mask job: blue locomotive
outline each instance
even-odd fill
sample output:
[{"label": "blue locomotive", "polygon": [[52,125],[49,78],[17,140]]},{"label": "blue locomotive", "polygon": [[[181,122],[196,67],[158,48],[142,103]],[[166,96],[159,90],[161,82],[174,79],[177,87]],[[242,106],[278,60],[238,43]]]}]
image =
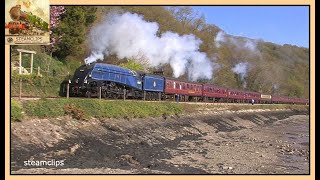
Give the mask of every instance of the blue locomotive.
[{"label": "blue locomotive", "polygon": [[159,98],[163,95],[164,87],[164,78],[160,76],[154,75],[150,75],[125,68],[113,65],[101,63],[94,63],[89,65],[83,65],[76,70],[72,79],[70,83],[70,96],[81,96],[92,97],[101,95],[104,98],[118,99],[119,98],[133,98],[137,99],[141,98],[145,98],[150,100]]}]

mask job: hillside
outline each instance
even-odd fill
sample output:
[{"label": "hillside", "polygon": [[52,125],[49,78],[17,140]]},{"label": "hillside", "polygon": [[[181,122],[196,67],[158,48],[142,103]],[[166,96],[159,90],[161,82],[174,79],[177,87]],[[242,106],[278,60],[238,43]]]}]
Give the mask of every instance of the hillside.
[{"label": "hillside", "polygon": [[[172,32],[178,38],[187,37],[183,35],[192,34],[203,42],[199,44],[199,51],[195,48],[198,53],[196,57],[204,53],[209,61],[215,65],[212,69],[212,73],[206,74],[206,78],[197,78],[195,81],[233,88],[245,89],[260,92],[309,98],[309,49],[292,45],[279,45],[269,42],[241,37],[237,37],[226,34],[220,28],[215,25],[206,23],[205,18],[199,12],[195,12],[189,7],[134,6],[83,6],[64,6],[65,12],[60,15],[56,26],[52,29],[54,38],[60,37],[54,42],[54,47],[44,46],[40,47],[20,46],[13,46],[12,61],[17,61],[17,54],[14,53],[16,48],[23,48],[37,51],[35,58],[35,67],[41,66],[41,69],[49,72],[54,68],[59,76],[53,76],[49,73],[43,73],[42,78],[36,77],[30,77],[30,92],[25,94],[30,95],[36,91],[32,88],[39,89],[37,94],[46,95],[56,95],[59,88],[59,82],[63,82],[69,71],[71,75],[76,67],[84,63],[84,59],[90,57],[92,46],[99,41],[92,41],[90,38],[90,31],[105,22],[105,15],[116,12],[118,13],[131,12],[130,16],[135,13],[139,14],[143,19],[142,23],[156,22],[158,27],[155,37],[150,38],[163,40],[167,32]],[[165,76],[172,77],[176,72],[171,63],[164,63],[159,66],[146,66],[151,63],[146,58],[145,53],[138,57],[133,57],[121,56],[121,53],[117,52],[104,57],[104,62],[114,64],[125,64],[129,58],[144,66],[145,70],[151,72],[159,69],[163,70]],[[12,73],[12,95],[17,94],[18,90],[17,74]],[[186,80],[190,79],[190,68],[189,70],[177,78],[182,80]],[[141,35],[132,43],[137,43],[146,36]],[[148,48],[153,49],[155,44],[149,43]],[[132,27],[127,27],[128,34],[130,32]],[[161,55],[166,52],[156,52]],[[123,35],[120,39],[125,38]],[[41,85],[40,89],[37,84]],[[128,48],[124,51],[128,52]],[[47,65],[50,61],[51,65]]]}]

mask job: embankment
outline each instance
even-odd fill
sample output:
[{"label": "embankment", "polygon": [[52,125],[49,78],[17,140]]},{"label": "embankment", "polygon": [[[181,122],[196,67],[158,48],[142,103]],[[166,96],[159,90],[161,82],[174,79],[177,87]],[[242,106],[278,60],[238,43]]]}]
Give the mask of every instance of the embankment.
[{"label": "embankment", "polygon": [[[11,122],[11,172],[17,174],[45,174],[49,173],[70,174],[162,174],[170,173],[177,174],[282,174],[309,174],[309,115],[304,106],[285,109],[281,106],[273,106],[263,105],[244,106],[208,105],[187,105],[176,103],[140,102],[145,104],[135,105],[131,102],[93,101],[99,105],[88,102],[84,107],[96,108],[107,104],[122,109],[116,111],[127,112],[123,115],[114,117],[102,117],[98,112],[91,114],[80,104],[74,104],[81,100],[69,100],[66,104],[74,103],[72,108],[79,108],[84,114],[85,120],[76,118],[59,100],[59,108],[52,105],[43,106],[49,100],[43,100],[20,102],[20,107],[23,113],[21,122]],[[63,165],[59,166],[41,165],[24,165],[28,161],[63,161]],[[41,113],[34,110],[39,107],[55,112],[60,112],[53,116],[30,116],[34,113]],[[142,118],[127,109],[148,107],[151,115],[147,113]],[[29,110],[32,106],[34,112]],[[113,111],[111,107],[108,112]]]}]

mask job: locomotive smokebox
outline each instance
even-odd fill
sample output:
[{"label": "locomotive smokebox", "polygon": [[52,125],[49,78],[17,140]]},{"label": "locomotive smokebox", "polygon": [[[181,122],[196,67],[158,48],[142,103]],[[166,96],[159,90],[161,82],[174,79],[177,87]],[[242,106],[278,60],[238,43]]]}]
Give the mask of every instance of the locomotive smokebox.
[{"label": "locomotive smokebox", "polygon": [[11,19],[15,21],[24,20],[26,19],[27,15],[23,12],[21,10],[21,5],[17,5],[13,7],[12,7],[9,12]]}]

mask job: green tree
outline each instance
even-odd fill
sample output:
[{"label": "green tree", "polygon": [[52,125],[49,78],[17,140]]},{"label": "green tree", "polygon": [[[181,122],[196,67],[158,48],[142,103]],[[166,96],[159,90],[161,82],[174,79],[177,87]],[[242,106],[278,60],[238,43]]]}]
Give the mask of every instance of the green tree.
[{"label": "green tree", "polygon": [[60,20],[59,26],[55,28],[53,32],[56,37],[61,37],[60,41],[56,46],[53,55],[60,59],[65,59],[69,55],[74,55],[78,53],[83,51],[80,45],[85,41],[87,29],[90,24],[94,22],[95,18],[96,7],[78,6],[65,6],[65,13],[61,15]]},{"label": "green tree", "polygon": [[119,66],[133,70],[138,71],[142,71],[140,72],[144,71],[144,68],[142,64],[138,63],[133,60],[129,59],[131,60],[128,60],[128,61],[124,63],[120,63]]}]

